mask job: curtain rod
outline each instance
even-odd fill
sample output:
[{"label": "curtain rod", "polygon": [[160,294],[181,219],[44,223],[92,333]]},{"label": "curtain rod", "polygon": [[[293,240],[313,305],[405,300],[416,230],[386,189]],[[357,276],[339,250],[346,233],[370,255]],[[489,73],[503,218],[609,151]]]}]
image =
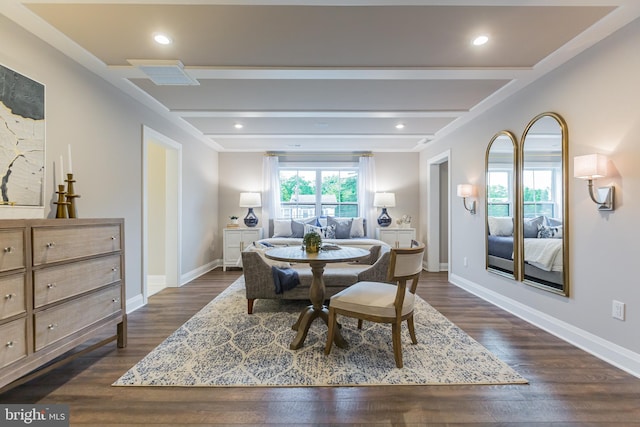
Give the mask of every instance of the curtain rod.
[{"label": "curtain rod", "polygon": [[372,157],[375,155],[371,152],[356,152],[346,153],[324,152],[267,152],[263,155],[268,156],[288,156],[286,157],[295,156],[309,156],[313,155],[324,156],[334,156],[365,157]]}]

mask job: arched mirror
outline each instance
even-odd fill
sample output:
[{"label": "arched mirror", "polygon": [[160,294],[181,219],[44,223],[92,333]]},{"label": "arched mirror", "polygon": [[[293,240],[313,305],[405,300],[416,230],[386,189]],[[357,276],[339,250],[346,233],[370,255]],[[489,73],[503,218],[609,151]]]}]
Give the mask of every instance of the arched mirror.
[{"label": "arched mirror", "polygon": [[517,184],[516,163],[517,142],[515,137],[511,132],[501,131],[492,138],[487,148],[485,169],[486,177],[485,205],[486,209],[486,267],[489,271],[512,278],[517,278],[518,265],[517,261],[518,245],[513,245],[517,240],[518,229],[514,225],[518,223],[515,221],[517,208],[516,188]]},{"label": "arched mirror", "polygon": [[568,152],[568,131],[565,121],[556,113],[544,113],[535,117],[527,126],[521,140],[520,156],[519,221],[521,259],[520,266],[521,279],[526,283],[547,290],[567,296],[569,292],[568,257],[568,190],[567,156]]}]

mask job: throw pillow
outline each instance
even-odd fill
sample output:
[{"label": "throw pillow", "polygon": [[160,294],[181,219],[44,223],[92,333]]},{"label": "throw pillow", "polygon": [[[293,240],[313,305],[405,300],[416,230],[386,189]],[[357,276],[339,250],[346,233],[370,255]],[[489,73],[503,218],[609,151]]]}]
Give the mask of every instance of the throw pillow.
[{"label": "throw pillow", "polygon": [[553,227],[544,225],[540,225],[539,228],[537,238],[553,238],[562,239],[562,226],[555,226]]},{"label": "throw pillow", "polygon": [[291,220],[292,233],[290,237],[295,238],[301,238],[305,235],[304,228],[305,224],[309,224],[316,225],[318,220],[314,217],[311,218],[298,220]]},{"label": "throw pillow", "polygon": [[293,235],[292,228],[292,222],[289,218],[285,220],[274,220],[274,228],[273,237],[289,237]]},{"label": "throw pillow", "polygon": [[364,227],[364,219],[360,217],[357,218],[353,218],[350,234],[351,239],[352,238],[362,238],[365,236]]},{"label": "throw pillow", "polygon": [[538,226],[544,225],[545,221],[545,216],[537,216],[539,217],[525,219],[523,225],[523,232],[524,238],[538,238]]},{"label": "throw pillow", "polygon": [[336,239],[336,226],[332,224],[333,225],[327,225],[325,228],[325,238],[330,239]]},{"label": "throw pillow", "polygon": [[325,236],[325,230],[324,228],[309,224],[305,224],[304,227],[304,232],[303,236],[309,233],[314,233],[318,234],[322,237],[324,238]]},{"label": "throw pillow", "polygon": [[513,219],[510,217],[497,217],[489,216],[488,219],[489,234],[496,236],[509,236],[513,235]]},{"label": "throw pillow", "polygon": [[329,216],[327,219],[327,224],[335,226],[335,239],[349,239],[351,236],[351,231],[353,219],[349,218],[345,218],[333,217]]}]

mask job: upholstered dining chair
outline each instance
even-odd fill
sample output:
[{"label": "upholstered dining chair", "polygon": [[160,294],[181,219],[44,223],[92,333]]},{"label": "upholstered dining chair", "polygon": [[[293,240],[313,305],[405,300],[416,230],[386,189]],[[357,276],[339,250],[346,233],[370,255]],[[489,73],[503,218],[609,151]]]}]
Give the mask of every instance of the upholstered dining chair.
[{"label": "upholstered dining chair", "polygon": [[395,361],[398,368],[403,368],[401,341],[401,323],[406,320],[412,343],[417,344],[413,317],[414,309],[415,293],[422,268],[422,263],[425,245],[412,240],[412,248],[392,248],[387,276],[387,283],[363,281],[355,284],[330,297],[328,324],[328,332],[325,350],[326,356],[330,353],[337,324],[337,314],[358,319],[358,328],[361,329],[363,320],[371,321],[379,323],[390,323],[392,327],[392,341]]}]

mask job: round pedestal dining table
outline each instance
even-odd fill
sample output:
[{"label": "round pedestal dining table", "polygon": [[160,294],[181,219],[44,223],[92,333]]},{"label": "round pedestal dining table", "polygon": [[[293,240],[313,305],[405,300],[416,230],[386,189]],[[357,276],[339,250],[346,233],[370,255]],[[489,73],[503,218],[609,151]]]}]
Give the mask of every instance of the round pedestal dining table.
[{"label": "round pedestal dining table", "polygon": [[[296,350],[302,347],[306,338],[309,328],[314,320],[319,317],[328,325],[328,308],[324,305],[325,295],[325,287],[323,277],[325,264],[360,260],[370,255],[367,249],[340,246],[336,249],[322,250],[316,253],[306,252],[302,246],[272,248],[264,253],[266,257],[274,260],[295,263],[309,263],[312,273],[312,280],[309,292],[309,297],[312,304],[306,307],[299,316],[292,329],[298,332],[290,345],[290,349]],[[335,344],[342,349],[348,346],[337,327],[334,337]]]}]

